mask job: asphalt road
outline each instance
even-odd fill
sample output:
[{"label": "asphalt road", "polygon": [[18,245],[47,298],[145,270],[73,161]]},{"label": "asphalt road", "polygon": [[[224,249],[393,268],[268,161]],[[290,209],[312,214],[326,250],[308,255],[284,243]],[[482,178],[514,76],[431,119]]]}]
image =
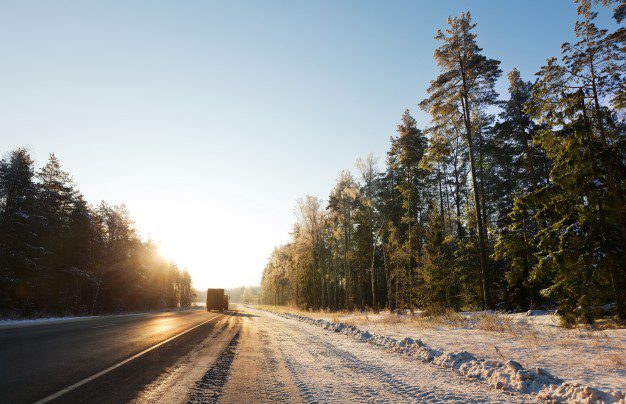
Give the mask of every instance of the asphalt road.
[{"label": "asphalt road", "polygon": [[123,402],[132,398],[141,388],[160,375],[164,369],[191,350],[193,346],[203,340],[222,315],[215,313],[208,313],[202,309],[151,314],[111,316],[0,329],[0,403],[35,402],[50,396],[161,343],[155,348],[57,397],[54,402]]}]

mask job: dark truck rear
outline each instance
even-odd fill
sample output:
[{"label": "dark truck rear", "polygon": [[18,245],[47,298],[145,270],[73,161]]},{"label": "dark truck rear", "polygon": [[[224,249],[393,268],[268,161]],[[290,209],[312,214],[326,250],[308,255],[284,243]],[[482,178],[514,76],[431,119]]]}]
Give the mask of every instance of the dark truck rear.
[{"label": "dark truck rear", "polygon": [[214,289],[210,288],[207,290],[207,294],[206,305],[207,311],[214,310],[228,310],[228,296],[224,294],[224,289]]}]

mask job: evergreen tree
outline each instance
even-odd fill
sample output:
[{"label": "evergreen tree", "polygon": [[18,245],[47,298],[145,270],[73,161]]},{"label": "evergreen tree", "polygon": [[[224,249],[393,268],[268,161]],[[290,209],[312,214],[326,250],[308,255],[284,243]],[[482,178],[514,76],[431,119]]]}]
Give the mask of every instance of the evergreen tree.
[{"label": "evergreen tree", "polygon": [[382,226],[382,223],[377,223],[377,210],[378,178],[379,174],[376,167],[376,160],[371,153],[364,159],[357,159],[356,165],[361,175],[362,186],[360,190],[359,209],[357,213],[358,229],[357,239],[360,246],[358,256],[363,257],[362,268],[366,268],[369,273],[369,283],[371,300],[370,301],[371,307],[375,309],[378,307],[377,292],[378,277],[376,262],[376,247]]},{"label": "evergreen tree", "polygon": [[39,299],[43,302],[53,302],[58,305],[59,310],[68,305],[67,299],[68,295],[67,286],[71,281],[67,271],[70,267],[64,249],[67,244],[66,238],[71,237],[70,231],[71,217],[77,197],[73,182],[69,174],[61,169],[60,163],[54,154],[50,154],[47,164],[41,168],[37,174],[40,186],[40,194],[38,198],[38,212],[41,218],[40,227],[38,231],[38,240],[42,252],[40,260],[42,270],[38,280]]},{"label": "evergreen tree", "polygon": [[425,229],[425,247],[423,265],[421,269],[423,281],[421,288],[420,299],[421,307],[431,311],[438,312],[447,309],[459,310],[461,302],[458,267],[453,264],[453,249],[445,234],[443,223],[443,217],[434,203],[430,220]]},{"label": "evergreen tree", "polygon": [[[551,266],[559,275],[564,271],[584,271],[588,283],[597,270],[606,271],[610,280],[617,313],[622,318],[626,318],[626,310],[623,291],[626,243],[626,203],[624,155],[624,128],[616,123],[616,116],[602,100],[610,100],[624,82],[624,66],[625,48],[619,44],[623,39],[595,26],[594,20],[598,14],[591,9],[591,1],[581,0],[577,9],[580,19],[575,25],[576,44],[563,43],[561,61],[551,57],[537,75],[539,79],[533,90],[529,109],[536,118],[551,128],[542,131],[538,141],[554,164],[550,177],[552,183],[536,202],[542,206],[550,206],[550,200],[563,200],[567,196],[579,203],[572,206],[572,199],[552,211],[546,218],[551,223],[550,232],[557,240],[586,249],[585,261],[572,265],[565,259]],[[568,301],[562,300],[562,307],[569,307],[577,300],[586,319],[590,320],[592,315],[588,311],[590,289],[581,295],[573,292]],[[542,244],[542,250],[547,254],[554,252],[575,254],[574,250],[563,249],[563,244]],[[599,245],[591,243],[594,236],[604,240]],[[575,242],[567,238],[572,234],[582,237]],[[569,226],[573,226],[578,230],[572,233]],[[572,260],[583,258],[572,256]],[[539,267],[548,265],[541,262]]]},{"label": "evergreen tree", "polygon": [[21,148],[13,151],[9,157],[0,161],[0,279],[1,294],[0,303],[2,309],[18,308],[24,310],[32,310],[33,300],[33,280],[37,276],[39,268],[38,262],[39,254],[39,249],[37,245],[37,186],[34,181],[34,163],[26,149]]},{"label": "evergreen tree", "polygon": [[435,39],[441,42],[441,46],[435,50],[434,57],[442,71],[436,80],[431,81],[428,91],[430,97],[420,103],[421,108],[430,113],[434,127],[447,126],[454,116],[462,122],[463,135],[468,148],[474,196],[474,209],[476,218],[480,253],[481,272],[483,292],[483,307],[492,308],[489,275],[487,265],[486,231],[484,227],[482,204],[477,176],[478,172],[475,153],[476,132],[479,123],[476,114],[483,108],[494,103],[497,95],[494,89],[495,82],[500,75],[499,61],[487,58],[480,53],[482,49],[476,44],[476,35],[472,31],[476,25],[472,21],[470,13],[462,13],[460,16],[448,19],[449,28],[445,31],[438,30]]},{"label": "evergreen tree", "polygon": [[389,308],[396,309],[400,306],[398,304],[399,274],[400,270],[407,261],[403,258],[398,261],[390,259],[397,256],[397,252],[401,245],[398,235],[398,229],[401,225],[401,220],[403,215],[402,198],[398,185],[402,177],[399,168],[398,160],[399,156],[395,138],[390,139],[392,146],[387,154],[386,166],[386,170],[384,174],[381,178],[379,196],[381,208],[382,223],[381,240],[382,253],[386,291],[384,296]]},{"label": "evergreen tree", "polygon": [[354,216],[357,205],[357,201],[359,197],[358,188],[351,174],[346,171],[342,171],[336,185],[329,198],[328,208],[334,231],[334,236],[340,249],[337,254],[341,261],[343,270],[344,298],[345,307],[352,308],[356,303],[360,303],[362,295],[359,290],[358,286],[361,280],[353,272],[353,252]]},{"label": "evergreen tree", "polygon": [[529,102],[533,85],[522,80],[518,70],[514,69],[508,74],[509,84],[509,100],[502,104],[503,109],[499,116],[499,120],[493,127],[493,138],[488,146],[490,154],[498,171],[491,191],[496,202],[496,226],[503,229],[510,224],[509,215],[513,206],[513,199],[522,194],[545,185],[548,181],[549,167],[549,161],[542,150],[535,145],[533,141],[539,127],[525,110],[525,105]]},{"label": "evergreen tree", "polygon": [[404,280],[401,286],[406,289],[402,295],[406,297],[405,304],[410,309],[414,308],[418,276],[417,269],[421,265],[423,245],[423,215],[425,211],[428,198],[426,194],[426,180],[429,174],[420,163],[426,153],[427,141],[421,130],[417,128],[415,120],[406,109],[402,117],[402,123],[397,127],[398,137],[392,140],[392,150],[395,149],[398,156],[393,169],[398,173],[397,189],[401,197],[402,205],[402,212],[399,224],[402,234],[403,249],[406,253],[406,260],[402,267],[402,272],[401,276]]},{"label": "evergreen tree", "polygon": [[488,147],[494,163],[497,168],[496,175],[491,188],[496,205],[495,231],[498,239],[494,248],[494,256],[503,267],[503,275],[499,276],[505,284],[501,292],[501,299],[514,309],[536,308],[537,302],[537,286],[530,276],[531,268],[535,263],[534,248],[531,241],[538,230],[533,215],[525,211],[521,202],[515,202],[517,197],[547,185],[550,163],[544,152],[533,142],[540,128],[523,108],[530,100],[532,88],[531,84],[522,80],[516,68],[509,73],[509,100],[503,104],[503,110],[499,116],[500,121],[494,125],[492,141]]}]

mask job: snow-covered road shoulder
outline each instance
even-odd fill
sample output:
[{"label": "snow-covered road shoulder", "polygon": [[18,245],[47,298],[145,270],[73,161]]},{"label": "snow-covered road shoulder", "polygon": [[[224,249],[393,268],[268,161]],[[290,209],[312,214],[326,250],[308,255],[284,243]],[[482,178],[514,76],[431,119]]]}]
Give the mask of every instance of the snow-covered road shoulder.
[{"label": "snow-covered road shoulder", "polygon": [[498,361],[481,359],[466,351],[456,352],[448,352],[438,349],[433,349],[420,340],[407,337],[400,339],[393,338],[364,331],[355,326],[340,322],[334,322],[291,313],[273,312],[278,315],[314,325],[329,331],[342,334],[369,344],[410,357],[456,371],[468,378],[486,383],[494,388],[514,393],[529,395],[538,399],[553,402],[571,401],[576,402],[614,402],[625,403],[626,399],[622,391],[604,391],[585,385],[567,382],[553,375],[541,368],[527,368],[514,360]]}]

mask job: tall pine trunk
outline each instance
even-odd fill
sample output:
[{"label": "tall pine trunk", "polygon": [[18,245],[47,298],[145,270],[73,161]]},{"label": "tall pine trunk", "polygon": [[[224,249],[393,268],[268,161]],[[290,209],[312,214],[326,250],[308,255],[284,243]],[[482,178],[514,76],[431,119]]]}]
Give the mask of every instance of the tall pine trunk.
[{"label": "tall pine trunk", "polygon": [[487,269],[487,257],[485,235],[483,219],[481,212],[481,201],[479,189],[477,182],[477,177],[473,146],[472,141],[472,125],[470,115],[470,110],[469,99],[465,74],[464,67],[462,59],[459,54],[459,65],[461,69],[462,83],[462,92],[460,95],[463,108],[463,116],[466,132],[466,138],[468,146],[468,150],[470,159],[470,167],[472,175],[472,181],[475,204],[475,211],[478,230],[478,235],[480,251],[480,260],[482,284],[483,302],[483,309],[492,309],[489,279]]}]

